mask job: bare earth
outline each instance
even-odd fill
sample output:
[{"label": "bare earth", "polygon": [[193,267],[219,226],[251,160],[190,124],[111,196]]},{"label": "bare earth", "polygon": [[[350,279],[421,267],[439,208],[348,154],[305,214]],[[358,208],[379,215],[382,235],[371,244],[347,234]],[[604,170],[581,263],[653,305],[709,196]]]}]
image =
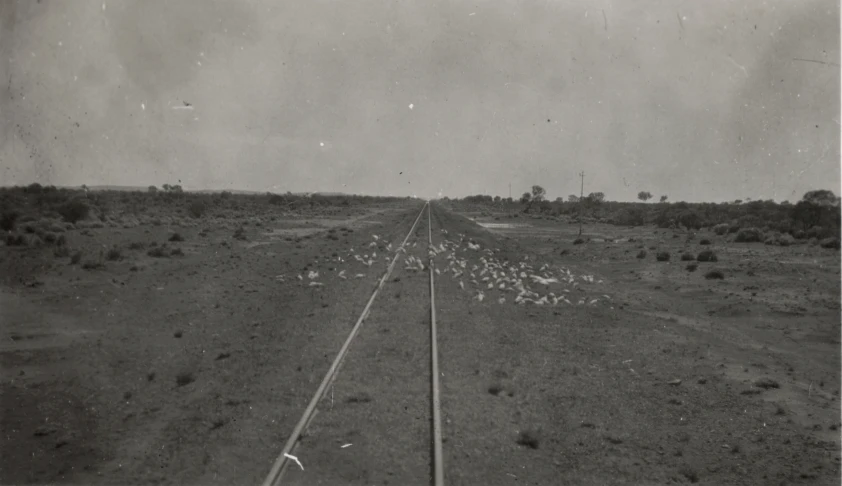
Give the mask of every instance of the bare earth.
[{"label": "bare earth", "polygon": [[[641,227],[585,226],[585,243],[574,245],[577,226],[535,219],[470,219],[432,203],[433,243],[448,248],[435,257],[440,353],[446,477],[449,484],[840,484],[840,264],[838,251],[803,244],[790,247],[728,242],[725,236]],[[42,248],[0,247],[0,281],[2,438],[0,444],[1,483],[148,484],[254,484],[262,481],[422,206],[415,200],[324,217],[251,218],[243,239],[233,239],[234,228],[247,220],[68,229],[68,245],[91,253],[118,244],[123,257],[90,271]],[[305,471],[292,467],[286,477],[296,484],[429,484],[429,284],[425,273],[406,268],[402,256],[298,450]],[[573,280],[532,285],[533,290],[567,296],[570,303],[516,305],[514,294],[448,271],[448,254],[482,268],[490,259],[553,269]],[[423,217],[406,251],[426,262],[427,217]],[[712,249],[719,258],[688,272],[680,254]],[[185,255],[157,259],[146,254],[152,242],[182,249]],[[712,268],[724,272],[722,281],[703,277]],[[655,261],[657,251],[669,251],[670,262]],[[167,242],[178,231],[184,242]]]}]

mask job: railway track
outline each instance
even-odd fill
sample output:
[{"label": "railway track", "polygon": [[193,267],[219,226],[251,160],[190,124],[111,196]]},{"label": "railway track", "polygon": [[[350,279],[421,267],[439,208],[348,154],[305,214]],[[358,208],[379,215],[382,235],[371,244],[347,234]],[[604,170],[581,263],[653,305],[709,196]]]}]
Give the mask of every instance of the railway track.
[{"label": "railway track", "polygon": [[[263,486],[286,484],[366,484],[388,482],[394,484],[444,484],[444,473],[435,297],[435,271],[433,259],[427,254],[432,241],[432,213],[429,201],[422,208],[356,322],[294,428],[264,481]],[[396,263],[410,256],[415,256],[413,265],[396,269]]]}]

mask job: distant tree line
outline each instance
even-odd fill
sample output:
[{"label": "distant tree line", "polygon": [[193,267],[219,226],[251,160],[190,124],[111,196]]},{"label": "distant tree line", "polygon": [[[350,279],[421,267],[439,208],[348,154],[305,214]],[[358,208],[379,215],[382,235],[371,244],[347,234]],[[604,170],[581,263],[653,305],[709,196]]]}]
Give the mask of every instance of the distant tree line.
[{"label": "distant tree line", "polygon": [[741,228],[757,228],[760,233],[789,234],[796,238],[817,238],[838,237],[840,229],[840,199],[830,190],[809,191],[796,203],[740,199],[724,203],[690,203],[684,202],[668,203],[668,195],[660,195],[658,204],[646,204],[655,197],[650,191],[638,192],[639,203],[608,202],[603,192],[593,192],[582,198],[572,194],[567,197],[567,203],[561,196],[549,201],[545,190],[537,184],[515,201],[484,195],[478,195],[449,200],[454,203],[471,205],[477,210],[482,210],[484,205],[492,205],[518,213],[526,213],[536,217],[568,217],[572,222],[583,216],[586,220],[626,226],[655,225],[661,228],[681,228],[691,230],[715,227],[717,232],[737,233]]}]

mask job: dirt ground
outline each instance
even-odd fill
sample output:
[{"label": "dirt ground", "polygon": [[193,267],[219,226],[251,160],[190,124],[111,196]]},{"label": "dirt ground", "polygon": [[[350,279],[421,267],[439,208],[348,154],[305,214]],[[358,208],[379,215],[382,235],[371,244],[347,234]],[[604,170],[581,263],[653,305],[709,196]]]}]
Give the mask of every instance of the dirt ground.
[{"label": "dirt ground", "polygon": [[[840,264],[838,251],[807,245],[781,247],[729,242],[724,235],[588,225],[582,244],[574,244],[578,227],[544,220],[463,217],[433,203],[433,243],[447,247],[435,257],[439,335],[446,476],[449,484],[838,484],[840,475]],[[233,237],[239,221],[68,229],[68,246],[89,252],[119,244],[121,258],[87,270],[43,249],[0,246],[1,402],[0,481],[4,484],[253,484],[262,481],[422,206],[414,201],[329,218],[295,217],[248,223],[244,237]],[[429,484],[429,382],[427,277],[401,261],[376,302],[335,384],[298,449],[306,474],[292,467],[288,478],[301,484]],[[570,279],[532,288],[570,298],[555,305],[515,304],[513,293],[448,273],[449,254],[479,268],[491,259],[567,272]],[[406,253],[425,259],[426,217]],[[184,255],[156,259],[146,254],[153,243],[181,249]],[[718,262],[681,261],[682,253],[716,252]],[[706,272],[719,269],[724,279],[705,279]],[[670,252],[670,261],[655,260],[660,251]],[[184,241],[169,241],[177,231]]]},{"label": "dirt ground", "polygon": [[[484,301],[471,300],[469,304],[451,279],[441,278],[442,354],[450,375],[443,380],[448,444],[446,451],[451,479],[458,484],[508,484],[513,477],[528,484],[838,484],[840,471],[840,280],[839,252],[806,245],[786,248],[730,242],[710,233],[691,234],[650,228],[585,226],[584,243],[576,244],[578,226],[542,220],[476,218],[476,223],[492,226],[465,230],[484,246],[507,248],[508,257],[566,267],[575,275],[594,277],[591,283],[578,277],[570,295],[582,296],[585,305],[546,306],[497,304],[499,293],[487,292]],[[697,254],[707,248],[716,252],[718,262],[680,261],[682,253]],[[443,228],[459,227],[457,215],[438,211]],[[523,433],[534,438],[535,449],[516,444]],[[708,280],[703,276],[713,268],[723,271],[724,280]],[[670,261],[656,261],[655,253],[669,251]],[[699,265],[695,271],[686,270],[689,262]]]}]

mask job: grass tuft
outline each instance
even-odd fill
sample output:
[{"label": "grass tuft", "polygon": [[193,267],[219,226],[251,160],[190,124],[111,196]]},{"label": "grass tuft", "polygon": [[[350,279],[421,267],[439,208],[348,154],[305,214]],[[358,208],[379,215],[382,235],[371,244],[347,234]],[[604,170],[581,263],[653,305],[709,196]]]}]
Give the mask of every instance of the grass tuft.
[{"label": "grass tuft", "polygon": [[519,445],[527,447],[531,449],[538,449],[540,444],[540,433],[535,430],[524,430],[519,433],[516,443]]},{"label": "grass tuft", "polygon": [[176,383],[178,387],[185,386],[195,381],[195,376],[190,372],[181,372],[176,377]]},{"label": "grass tuft", "polygon": [[115,246],[109,249],[106,254],[106,260],[111,261],[117,261],[122,259],[123,257],[121,253],[120,249]]}]

